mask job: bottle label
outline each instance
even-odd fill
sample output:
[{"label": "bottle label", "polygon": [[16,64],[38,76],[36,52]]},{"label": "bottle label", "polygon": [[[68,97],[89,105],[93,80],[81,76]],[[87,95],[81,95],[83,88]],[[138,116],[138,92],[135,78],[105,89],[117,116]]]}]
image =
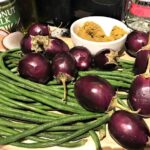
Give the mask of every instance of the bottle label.
[{"label": "bottle label", "polygon": [[17,0],[13,0],[13,1],[5,5],[1,6],[0,7],[0,28],[6,30],[10,32],[17,30],[18,27],[20,23],[20,17],[15,5],[16,1]]},{"label": "bottle label", "polygon": [[150,6],[146,6],[137,4],[132,2],[129,10],[131,14],[141,17],[148,18],[150,18]]}]

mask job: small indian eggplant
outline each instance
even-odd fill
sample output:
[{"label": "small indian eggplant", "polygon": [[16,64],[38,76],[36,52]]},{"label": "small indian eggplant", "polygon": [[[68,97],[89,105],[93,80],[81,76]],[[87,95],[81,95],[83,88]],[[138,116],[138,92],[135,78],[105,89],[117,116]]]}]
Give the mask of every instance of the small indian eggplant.
[{"label": "small indian eggplant", "polygon": [[97,68],[102,69],[107,69],[111,70],[116,68],[118,64],[117,63],[118,52],[114,50],[110,49],[104,49],[102,50],[97,53],[96,54],[94,57],[94,63]]},{"label": "small indian eggplant", "polygon": [[90,75],[85,75],[87,76],[83,76],[77,79],[74,86],[74,93],[77,100],[81,106],[89,111],[98,112],[102,113],[107,112],[113,109],[118,108],[134,113],[138,113],[138,111],[132,111],[132,110],[125,107],[119,103],[118,104],[118,100],[116,96],[116,92],[115,90],[109,82],[104,78],[98,76]]},{"label": "small indian eggplant", "polygon": [[44,41],[43,48],[44,46],[44,51],[47,56],[51,58],[55,56],[57,53],[65,51],[69,51],[69,46],[66,44],[67,43],[62,40],[63,39],[51,37],[50,39],[49,37],[48,43],[46,40],[46,44]]},{"label": "small indian eggplant", "polygon": [[[146,69],[150,69],[150,65],[148,64],[150,55],[150,33],[149,36],[148,40],[147,45],[143,46],[140,50],[137,51],[135,61],[134,67],[134,71],[135,75],[136,75],[140,74],[145,73]],[[149,68],[146,67],[149,66]]]},{"label": "small indian eggplant", "polygon": [[145,73],[143,74],[141,74],[137,75],[133,81],[129,90],[128,101],[129,105],[131,106],[133,110],[140,110],[139,113],[141,115],[145,117],[150,117],[150,54],[148,57],[147,68]]},{"label": "small indian eggplant", "polygon": [[90,52],[86,47],[82,46],[76,46],[72,48],[71,48],[69,52],[73,55],[76,61],[77,69],[80,70],[87,70],[91,67],[92,63],[92,56]]},{"label": "small indian eggplant", "polygon": [[64,88],[64,96],[63,100],[66,100],[66,96],[67,92],[66,87],[66,83],[75,79],[76,73],[76,62],[74,57],[68,52],[63,51],[63,52],[58,53],[53,57],[52,62],[52,69],[53,75],[57,80],[63,84]]},{"label": "small indian eggplant", "polygon": [[122,110],[117,110],[119,111],[114,112],[111,117],[108,123],[108,129],[110,134],[115,141],[124,148],[127,149],[132,149],[137,150],[145,148],[146,145],[149,145],[149,139],[150,133],[148,127],[145,122],[141,117],[136,114],[130,113],[126,111]]},{"label": "small indian eggplant", "polygon": [[22,39],[21,42],[21,48],[22,52],[26,54],[29,53],[35,52],[37,53],[42,51],[42,46],[44,43],[44,42],[49,40],[50,39],[46,36],[42,37],[43,36],[34,36],[26,34]]},{"label": "small indian eggplant", "polygon": [[134,67],[134,71],[135,75],[141,74],[145,72],[147,68],[148,62],[148,57],[150,54],[150,48],[149,50],[147,49],[143,49],[139,50],[136,54],[136,55]]},{"label": "small indian eggplant", "polygon": [[78,79],[75,83],[74,90],[75,96],[80,104],[86,109],[90,111],[99,112],[105,112],[109,109],[110,105],[110,104],[112,100],[115,95],[116,92],[115,91],[109,82],[108,82],[103,78],[97,76],[87,75],[88,76],[83,76]]},{"label": "small indian eggplant", "polygon": [[26,78],[24,79],[28,79],[32,81],[45,84],[46,83],[50,80],[52,79],[52,70],[51,65],[48,60],[48,59],[45,58],[45,57],[38,53],[28,53],[30,54],[26,54],[19,62],[18,67],[18,71],[21,77]]},{"label": "small indian eggplant", "polygon": [[40,35],[43,36],[49,36],[50,34],[50,29],[48,25],[47,24],[39,23],[33,23],[35,24],[31,24],[31,25],[28,29],[28,34],[34,36]]},{"label": "small indian eggplant", "polygon": [[129,33],[126,40],[125,44],[126,50],[127,53],[134,57],[136,57],[136,53],[141,49],[148,44],[148,40],[149,36],[148,33],[146,33],[142,31],[133,31]]}]

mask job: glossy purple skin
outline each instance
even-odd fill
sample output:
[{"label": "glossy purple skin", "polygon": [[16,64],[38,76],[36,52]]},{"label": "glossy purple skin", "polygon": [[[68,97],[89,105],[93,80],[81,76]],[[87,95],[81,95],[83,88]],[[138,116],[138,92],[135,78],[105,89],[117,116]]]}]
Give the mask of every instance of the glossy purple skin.
[{"label": "glossy purple skin", "polygon": [[126,111],[121,110],[114,112],[114,113],[111,117],[110,121],[108,123],[108,128],[109,132],[113,139],[123,147],[127,149],[135,149],[135,150],[139,149],[144,148],[146,144],[148,141],[148,137],[150,134],[147,126],[142,118],[141,118],[137,115],[128,112]]},{"label": "glossy purple skin", "polygon": [[22,52],[26,54],[27,53],[31,53],[32,51],[32,40],[31,36],[27,35],[25,35],[21,41],[21,48]]},{"label": "glossy purple skin", "polygon": [[20,60],[20,61],[18,65],[18,69],[20,76],[26,79],[28,79],[32,81],[45,84],[46,83],[51,79],[52,79],[51,65],[50,64],[48,60],[40,54],[38,53],[30,53],[26,55]]},{"label": "glossy purple skin", "polygon": [[97,68],[102,69],[113,69],[117,66],[116,65],[115,63],[108,63],[109,61],[108,57],[105,55],[110,53],[110,49],[104,49],[102,50],[97,53],[96,54],[94,57],[94,63]]},{"label": "glossy purple skin", "polygon": [[102,78],[97,76],[88,75],[80,78],[75,82],[74,90],[75,96],[81,105],[86,109],[90,111],[99,112],[103,112],[107,111],[110,104],[112,100],[113,96],[115,96],[115,91],[112,86],[111,86],[109,82]]},{"label": "glossy purple skin", "polygon": [[145,72],[147,68],[148,61],[148,57],[150,54],[150,50],[141,50],[137,52],[134,66],[134,71],[136,75],[140,74],[145,73]]},{"label": "glossy purple skin", "polygon": [[134,80],[131,85],[129,92],[128,99],[129,105],[134,109],[132,110],[136,110],[140,109],[142,110],[138,113],[146,117],[150,116],[150,77],[145,77],[142,75],[138,75]]},{"label": "glossy purple skin", "polygon": [[147,33],[140,31],[132,31],[132,32],[128,34],[125,44],[127,53],[128,53],[132,56],[136,56],[137,51],[141,49],[142,47],[147,45],[148,43],[148,33]]},{"label": "glossy purple skin", "polygon": [[82,46],[76,46],[72,48],[72,50],[71,48],[69,52],[73,55],[76,61],[77,69],[80,70],[88,70],[91,66],[92,60],[92,56],[88,49]]},{"label": "glossy purple skin", "polygon": [[44,47],[45,51],[48,56],[52,56],[53,57],[58,53],[64,51],[69,51],[69,46],[62,40],[58,38],[51,38],[49,42],[49,45],[46,47]]},{"label": "glossy purple skin", "polygon": [[74,79],[76,72],[76,62],[73,56],[68,52],[62,52],[57,54],[53,57],[52,62],[52,68],[53,76],[55,77],[59,80],[60,75],[62,75],[62,74],[66,76],[67,77],[67,81],[69,81],[73,79]]},{"label": "glossy purple skin", "polygon": [[32,36],[40,35],[45,36],[50,34],[49,31],[49,29],[47,25],[39,23],[34,23],[36,24],[33,24],[29,27],[28,32],[29,35],[34,35]]}]

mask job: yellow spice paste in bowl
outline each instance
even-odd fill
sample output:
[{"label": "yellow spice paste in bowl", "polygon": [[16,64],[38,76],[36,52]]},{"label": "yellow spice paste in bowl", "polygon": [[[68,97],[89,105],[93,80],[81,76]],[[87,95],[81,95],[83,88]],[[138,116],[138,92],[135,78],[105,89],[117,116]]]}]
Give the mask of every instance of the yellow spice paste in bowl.
[{"label": "yellow spice paste in bowl", "polygon": [[101,26],[96,23],[92,21],[88,21],[84,23],[83,26],[79,27],[77,31],[77,35],[82,38],[90,41],[101,42],[107,42],[116,40],[121,38],[122,37],[126,34],[128,33],[120,27],[118,26],[114,26],[111,31],[109,36],[107,36]]}]

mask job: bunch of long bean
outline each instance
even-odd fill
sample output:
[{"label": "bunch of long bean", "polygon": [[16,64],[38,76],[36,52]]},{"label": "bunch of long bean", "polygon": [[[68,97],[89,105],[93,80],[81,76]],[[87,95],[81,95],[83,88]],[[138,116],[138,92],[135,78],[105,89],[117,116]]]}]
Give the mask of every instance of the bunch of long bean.
[{"label": "bunch of long bean", "polygon": [[[19,61],[22,56],[20,50],[14,50],[3,53],[0,53],[0,117],[0,144],[10,144],[23,147],[36,148],[41,147],[60,146],[71,147],[80,146],[85,144],[87,136],[91,136],[94,141],[97,150],[101,148],[98,135],[96,131],[101,130],[105,131],[104,127],[110,117],[110,115],[106,113],[101,114],[87,111],[79,105],[75,98],[74,93],[74,83],[68,84],[67,102],[62,101],[63,93],[63,85],[58,85],[55,80],[51,81],[46,85],[39,84],[22,78],[18,76],[17,70],[17,66]],[[81,71],[79,72],[79,76],[88,75],[88,74],[97,75],[107,79],[115,88],[124,91],[128,90],[132,81],[134,77],[133,73],[130,72],[134,62],[120,61],[120,65],[125,69],[123,69],[112,71],[101,71],[97,70]],[[125,99],[127,96],[126,92],[117,94],[120,99]],[[27,144],[26,140],[30,140],[33,141]]]}]

